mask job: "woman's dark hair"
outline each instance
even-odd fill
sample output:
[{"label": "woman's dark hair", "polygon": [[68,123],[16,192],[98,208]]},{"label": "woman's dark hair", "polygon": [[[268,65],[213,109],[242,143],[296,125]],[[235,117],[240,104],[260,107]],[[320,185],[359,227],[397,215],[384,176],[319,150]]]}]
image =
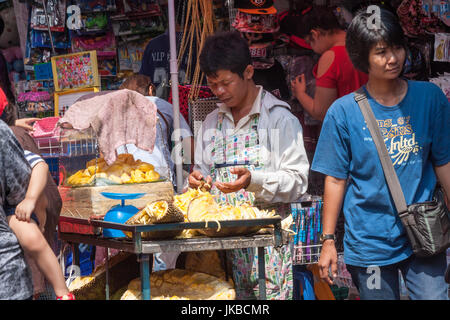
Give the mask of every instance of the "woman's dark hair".
[{"label": "woman's dark hair", "polygon": [[338,19],[334,13],[334,8],[330,7],[320,6],[312,6],[308,8],[303,10],[301,14],[301,23],[296,24],[293,34],[301,38],[305,38],[305,36],[309,35],[313,29],[318,29],[322,30],[326,32],[333,32],[337,30],[343,30],[343,28],[340,24]]},{"label": "woman's dark hair", "polygon": [[201,71],[207,75],[213,77],[217,76],[217,71],[222,70],[228,70],[239,75],[242,79],[245,70],[251,63],[251,57],[249,48],[246,40],[237,32],[231,31],[233,32],[220,32],[206,38],[204,45],[199,58]]},{"label": "woman's dark hair", "polygon": [[367,9],[361,10],[356,14],[348,28],[346,36],[346,48],[349,56],[355,68],[365,73],[369,72],[369,54],[371,49],[380,42],[384,42],[390,47],[401,46],[407,50],[407,45],[403,30],[396,15],[392,12],[386,9],[380,8],[380,15],[378,19],[372,15],[377,14],[373,12],[367,13]]},{"label": "woman's dark hair", "polygon": [[1,118],[10,126],[14,125],[15,121],[18,117],[18,111],[16,105],[15,106],[16,101],[15,96],[13,92],[12,87],[10,80],[7,66],[7,62],[3,54],[0,51],[0,87],[3,91],[8,101],[8,104],[3,111]]}]

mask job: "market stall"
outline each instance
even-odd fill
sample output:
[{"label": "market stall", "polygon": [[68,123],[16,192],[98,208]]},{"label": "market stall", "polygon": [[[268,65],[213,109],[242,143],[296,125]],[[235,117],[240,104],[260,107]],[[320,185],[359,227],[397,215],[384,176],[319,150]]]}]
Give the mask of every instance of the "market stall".
[{"label": "market stall", "polygon": [[[20,43],[2,48],[16,93],[19,116],[47,118],[35,125],[34,139],[49,166],[64,201],[58,231],[59,240],[73,244],[72,260],[77,264],[79,244],[122,250],[139,256],[142,298],[147,299],[151,297],[149,267],[151,254],[165,252],[187,252],[207,250],[224,250],[255,247],[261,254],[261,248],[287,244],[287,234],[282,235],[279,218],[247,220],[194,222],[186,220],[175,223],[151,225],[126,225],[90,218],[107,212],[119,201],[105,197],[102,193],[146,194],[140,198],[125,201],[140,210],[155,201],[173,201],[175,196],[182,193],[184,164],[181,160],[180,137],[175,135],[174,146],[176,161],[176,191],[168,178],[167,168],[154,168],[160,177],[156,180],[147,170],[132,174],[133,170],[102,176],[102,171],[89,172],[101,162],[97,138],[91,135],[71,138],[54,125],[77,100],[85,94],[117,89],[126,76],[139,72],[145,48],[149,41],[167,30],[170,38],[170,79],[166,85],[170,90],[169,102],[173,105],[173,124],[175,133],[180,127],[180,118],[185,117],[194,133],[207,114],[215,108],[217,100],[205,84],[192,58],[190,67],[196,76],[180,81],[180,57],[200,49],[201,41],[197,43],[188,36],[197,33],[202,39],[208,34],[221,30],[236,30],[248,41],[255,69],[255,82],[289,104],[292,112],[301,122],[304,134],[304,142],[308,157],[312,161],[320,129],[320,122],[314,119],[292,95],[291,80],[304,73],[307,79],[307,91],[311,96],[316,88],[312,69],[319,58],[304,40],[296,36],[296,31],[302,20],[302,15],[312,6],[337,6],[335,12],[344,26],[348,24],[356,10],[361,6],[381,1],[302,1],[274,0],[276,11],[269,14],[245,14],[234,4],[243,2],[230,0],[212,1],[211,7],[205,8],[207,2],[184,1],[184,6],[197,10],[198,17],[207,10],[214,17],[213,21],[190,23],[184,16],[182,26],[181,39],[177,38],[175,17],[180,8],[175,8],[173,0],[163,1],[150,0],[146,1],[29,1],[25,4],[15,0],[4,11],[4,18],[14,9],[18,20],[25,21],[19,28]],[[414,2],[405,0],[388,2],[389,7],[397,12],[404,27],[410,49],[406,63],[405,78],[437,83],[450,100],[448,3],[438,4],[431,1]],[[294,282],[303,281],[308,267],[318,263],[321,247],[320,243],[323,184],[322,177],[310,170],[307,193],[290,206],[292,217],[293,262],[300,271],[294,274]],[[257,233],[252,231],[245,235],[181,237],[188,229],[214,230],[243,226],[263,228]],[[148,240],[141,238],[141,232],[176,231],[181,233],[171,239]],[[352,288],[351,280],[340,255],[340,270],[337,284],[341,287]],[[118,239],[106,237],[101,232],[105,229],[130,232],[132,236]],[[264,259],[259,255],[261,288],[263,283]],[[113,176],[107,185],[98,185],[97,181]],[[83,183],[67,184],[70,177]],[[267,224],[275,227],[265,234]],[[344,230],[338,226],[337,232],[342,236]],[[259,298],[266,298],[262,289]]]}]

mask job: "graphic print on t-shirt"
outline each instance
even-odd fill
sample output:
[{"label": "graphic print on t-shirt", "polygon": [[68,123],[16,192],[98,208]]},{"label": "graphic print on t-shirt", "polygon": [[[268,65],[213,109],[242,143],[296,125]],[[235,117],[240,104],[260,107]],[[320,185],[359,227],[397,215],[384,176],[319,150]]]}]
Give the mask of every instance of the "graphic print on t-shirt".
[{"label": "graphic print on t-shirt", "polygon": [[[394,119],[377,120],[378,126],[379,126],[387,148],[394,165],[399,165],[406,164],[411,154],[417,155],[420,149],[418,142],[417,143],[415,134],[410,123],[410,116],[405,117],[401,117]],[[420,159],[416,160],[420,162]]]}]

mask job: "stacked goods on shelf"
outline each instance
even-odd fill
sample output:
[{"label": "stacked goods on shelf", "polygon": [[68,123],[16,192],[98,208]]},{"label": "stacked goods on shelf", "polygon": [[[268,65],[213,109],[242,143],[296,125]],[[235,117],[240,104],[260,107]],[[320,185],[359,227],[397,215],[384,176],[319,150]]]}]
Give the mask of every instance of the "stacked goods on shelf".
[{"label": "stacked goods on shelf", "polygon": [[[139,276],[139,265],[134,254],[122,252],[112,257],[108,262],[109,284],[110,292],[115,292],[124,286],[125,286],[133,279]],[[72,281],[69,286],[69,290],[76,296],[77,300],[102,300],[106,299],[105,289],[106,281],[106,269],[105,264],[97,267],[91,275],[87,276],[79,276]]]},{"label": "stacked goods on shelf", "polygon": [[[235,292],[234,288],[230,283],[208,274],[178,269],[171,269],[173,270],[160,271],[152,273],[150,277],[151,299],[156,300],[235,300]],[[141,281],[138,277],[130,282],[125,292],[120,299],[123,300],[142,300],[141,285]]]}]

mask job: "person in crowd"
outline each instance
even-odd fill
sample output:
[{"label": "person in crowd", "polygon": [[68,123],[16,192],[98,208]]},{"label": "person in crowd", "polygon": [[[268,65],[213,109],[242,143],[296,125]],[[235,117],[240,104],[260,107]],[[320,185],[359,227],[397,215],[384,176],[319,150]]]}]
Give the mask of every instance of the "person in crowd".
[{"label": "person in crowd", "polygon": [[[209,36],[206,40],[199,58],[201,70],[205,73],[209,87],[221,102],[216,110],[207,115],[196,138],[195,153],[195,166],[187,181],[187,185],[192,188],[197,188],[206,182],[212,186],[211,192],[218,195],[228,203],[245,200],[251,203],[271,204],[275,206],[279,214],[284,217],[290,214],[289,205],[283,205],[298,199],[306,191],[309,165],[303,143],[302,128],[298,120],[290,111],[290,106],[255,84],[253,80],[254,69],[252,65],[248,43],[236,32],[224,32]],[[285,246],[280,250],[268,247],[265,253],[270,262],[266,266],[267,295],[268,299],[292,299],[292,263],[289,246]],[[255,298],[257,281],[255,253],[253,249],[232,251],[230,259],[233,263],[233,279],[236,286],[238,299],[248,299]]]},{"label": "person in crowd", "polygon": [[[164,99],[168,99],[169,95],[170,81],[170,41],[169,30],[167,29],[164,33],[150,40],[144,51],[141,67],[138,73],[150,77],[151,81],[155,86],[155,95]],[[177,53],[182,40],[182,30],[187,8],[187,1],[183,0],[175,0],[174,4],[176,12],[175,23]],[[178,74],[180,84],[185,83],[189,56],[187,49],[180,63],[179,62]]]},{"label": "person in crowd", "polygon": [[[157,106],[158,115],[160,119],[157,131],[156,144],[153,153],[149,153],[143,150],[138,149],[133,145],[126,145],[126,147],[120,147],[118,153],[124,153],[126,148],[128,153],[133,154],[135,158],[152,164],[156,167],[169,168],[174,182],[176,182],[175,173],[175,166],[172,158],[169,152],[172,150],[172,146],[174,139],[174,125],[173,120],[174,118],[172,105],[165,100],[155,96],[155,86],[151,81],[150,77],[140,74],[136,74],[129,77],[121,84],[120,89],[126,89],[133,90],[145,96]],[[192,131],[184,118],[180,113],[180,131],[182,139],[183,149],[186,161],[190,164],[193,164],[194,148],[194,141]]]},{"label": "person in crowd", "polygon": [[316,86],[314,97],[309,96],[306,91],[307,85],[304,74],[298,75],[295,79],[291,81],[291,86],[293,95],[301,104],[306,111],[315,119],[322,121],[329,107],[336,99],[354,91],[367,82],[368,78],[366,74],[354,68],[347,53],[345,45],[346,31],[341,26],[332,9],[318,6],[315,6],[303,11],[302,23],[297,25],[297,29],[295,35],[304,39],[311,47],[314,52],[321,55],[318,62],[313,71],[316,81]]},{"label": "person in crowd", "polygon": [[5,213],[4,206],[7,205],[13,206],[19,204],[25,196],[26,192],[26,186],[30,177],[31,170],[25,158],[24,153],[13,133],[3,121],[0,121],[0,133],[2,138],[0,141],[0,155],[1,159],[0,164],[0,240],[0,300],[19,300],[32,299],[33,289],[31,274],[24,257],[23,251],[16,236],[9,226]]},{"label": "person in crowd", "polygon": [[[16,99],[12,89],[12,85],[10,81],[8,72],[7,67],[7,63],[4,56],[0,51],[0,88],[3,92],[1,94],[0,114],[2,114],[2,120],[11,125],[23,128],[26,130],[30,131],[33,129],[31,124],[40,119],[33,117],[27,118],[23,118],[19,119],[17,109],[10,107],[16,105]],[[7,109],[7,105],[11,106]]]},{"label": "person in crowd", "polygon": [[[410,299],[448,299],[444,275],[447,266],[445,252],[429,258],[420,258],[414,255],[390,194],[376,148],[354,95],[350,93],[336,100],[329,109],[325,117],[312,168],[326,175],[323,214],[323,243],[319,264],[321,278],[331,284],[337,273],[337,254],[334,241],[335,227],[341,208],[345,217],[344,260],[362,299],[399,299],[399,269],[404,277]],[[363,10],[356,15],[349,26],[346,37],[346,45],[351,61],[358,70],[368,74],[368,82],[363,88],[379,126],[400,182],[407,204],[431,200],[438,179],[448,199],[450,192],[450,105],[440,88],[431,83],[405,80],[401,77],[405,61],[406,43],[402,28],[394,14],[381,8],[377,28],[370,28],[371,14]]]},{"label": "person in crowd", "polygon": [[46,210],[48,201],[43,192],[47,184],[48,170],[48,166],[40,156],[25,150],[24,155],[32,170],[28,186],[24,199],[16,205],[6,205],[4,209],[10,227],[14,232],[26,254],[30,256],[52,286],[56,295],[56,300],[74,300],[74,295],[68,291],[61,268],[55,255],[45,238],[43,234],[46,218]]}]

